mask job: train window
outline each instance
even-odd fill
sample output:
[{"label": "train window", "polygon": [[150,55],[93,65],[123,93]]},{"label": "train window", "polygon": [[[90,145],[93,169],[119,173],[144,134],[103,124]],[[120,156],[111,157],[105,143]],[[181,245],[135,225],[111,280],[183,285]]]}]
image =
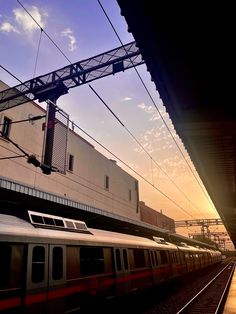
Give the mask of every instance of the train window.
[{"label": "train window", "polygon": [[161,264],[165,264],[168,263],[167,252],[166,251],[162,251],[161,249],[160,253],[161,259]]},{"label": "train window", "polygon": [[124,265],[124,269],[127,270],[128,270],[128,258],[126,249],[123,249],[123,253]]},{"label": "train window", "polygon": [[89,275],[93,274],[102,273],[104,272],[104,259],[103,248],[97,247],[81,247],[80,250],[80,269],[81,275]]},{"label": "train window", "polygon": [[58,280],[62,279],[63,275],[63,252],[61,247],[54,247],[53,250],[52,271],[52,276],[54,280]]},{"label": "train window", "polygon": [[145,258],[145,251],[140,249],[135,249],[133,250],[134,260],[134,264],[135,268],[139,268],[146,267]]},{"label": "train window", "polygon": [[32,265],[32,275],[31,279],[33,283],[39,283],[43,281],[44,280],[45,270],[45,248],[41,246],[36,246],[33,248]]},{"label": "train window", "polygon": [[159,262],[158,261],[158,259],[159,253],[156,251],[155,252],[155,257],[157,267]]},{"label": "train window", "polygon": [[154,257],[154,252],[152,251],[150,251],[151,261],[152,266],[156,265],[154,263],[154,259],[153,255]]},{"label": "train window", "polygon": [[112,273],[110,272],[114,273],[114,265],[113,261],[112,248],[105,248],[103,249],[105,265],[104,272],[107,273]]},{"label": "train window", "polygon": [[11,246],[2,244],[4,245],[0,245],[0,257],[1,255],[0,262],[0,268],[1,272],[0,281],[0,288],[4,288],[8,286],[9,284],[10,275],[11,271],[11,256],[12,250]]},{"label": "train window", "polygon": [[6,244],[0,244],[0,269],[5,271],[1,271],[0,280],[0,290],[6,288],[16,288],[21,286],[23,277],[22,278],[23,272],[23,259],[24,247],[23,245],[13,244],[8,245]]},{"label": "train window", "polygon": [[118,249],[115,250],[116,261],[117,271],[121,271],[121,261],[120,250]]},{"label": "train window", "polygon": [[180,252],[180,259],[181,263],[185,263],[185,257],[183,252]]},{"label": "train window", "polygon": [[79,277],[80,271],[80,254],[79,247],[75,247],[71,246],[72,247],[67,247],[67,264],[66,262],[67,268],[67,279],[74,279]]}]

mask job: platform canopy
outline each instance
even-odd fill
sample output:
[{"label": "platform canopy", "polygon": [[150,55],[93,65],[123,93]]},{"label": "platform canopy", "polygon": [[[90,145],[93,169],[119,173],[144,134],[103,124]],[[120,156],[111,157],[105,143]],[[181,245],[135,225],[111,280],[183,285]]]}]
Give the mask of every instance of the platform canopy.
[{"label": "platform canopy", "polygon": [[233,85],[235,73],[235,50],[234,46],[235,30],[235,21],[233,3],[226,1],[188,1],[171,1],[117,0],[121,9],[121,13],[126,19],[129,30],[133,35],[144,59],[148,69],[178,134],[182,140],[235,246],[236,246],[236,119],[235,89]]}]

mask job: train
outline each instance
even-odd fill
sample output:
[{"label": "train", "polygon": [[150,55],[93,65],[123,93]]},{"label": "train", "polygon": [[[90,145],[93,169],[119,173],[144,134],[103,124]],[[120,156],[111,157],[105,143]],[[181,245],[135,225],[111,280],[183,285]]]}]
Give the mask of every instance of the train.
[{"label": "train", "polygon": [[54,313],[76,313],[87,304],[101,300],[107,300],[114,299],[144,290],[175,278],[220,262],[222,258],[220,251],[190,246],[183,243],[178,245],[168,242],[163,238],[153,236],[153,239],[120,233],[88,228],[85,222],[78,220],[32,211],[27,211],[27,219],[14,215],[0,214],[0,313],[14,314],[19,313],[49,314]]}]

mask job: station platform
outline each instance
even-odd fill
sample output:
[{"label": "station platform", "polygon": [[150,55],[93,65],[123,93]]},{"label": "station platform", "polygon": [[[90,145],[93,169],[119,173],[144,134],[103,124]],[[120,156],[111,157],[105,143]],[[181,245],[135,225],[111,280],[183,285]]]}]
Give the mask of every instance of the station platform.
[{"label": "station platform", "polygon": [[231,282],[227,298],[226,302],[224,307],[223,314],[236,314],[236,269],[235,267],[233,277]]}]

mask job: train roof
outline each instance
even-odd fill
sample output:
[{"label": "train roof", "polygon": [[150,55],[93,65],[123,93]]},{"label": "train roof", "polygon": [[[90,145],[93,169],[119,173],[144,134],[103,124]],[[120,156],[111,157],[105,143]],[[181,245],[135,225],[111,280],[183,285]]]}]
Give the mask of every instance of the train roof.
[{"label": "train roof", "polygon": [[[153,240],[143,237],[97,229],[87,228],[86,224],[82,221],[78,221],[57,216],[55,216],[29,211],[29,221],[10,215],[0,214],[0,240],[3,241],[14,242],[41,243],[45,244],[49,243],[56,244],[67,244],[96,245],[118,247],[125,247],[146,248],[161,249],[177,251],[178,249],[184,251],[211,251],[189,246],[185,247],[181,247],[169,242],[168,242],[161,238],[153,237]],[[42,223],[42,221],[46,221],[50,224],[50,219],[57,221],[58,226]]]},{"label": "train roof", "polygon": [[[48,228],[41,226],[34,225],[31,223],[15,216],[0,214],[0,231],[1,235],[0,237],[1,241],[12,241],[32,243],[48,243],[67,244],[79,244],[94,245],[99,243],[100,245],[121,247],[123,246],[127,247],[161,248],[166,245],[159,244],[154,241],[147,238],[130,235],[114,232],[89,228],[81,232],[75,232],[72,230],[67,230]],[[169,246],[173,249],[173,245]],[[176,245],[174,249],[177,249]]]}]

